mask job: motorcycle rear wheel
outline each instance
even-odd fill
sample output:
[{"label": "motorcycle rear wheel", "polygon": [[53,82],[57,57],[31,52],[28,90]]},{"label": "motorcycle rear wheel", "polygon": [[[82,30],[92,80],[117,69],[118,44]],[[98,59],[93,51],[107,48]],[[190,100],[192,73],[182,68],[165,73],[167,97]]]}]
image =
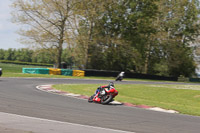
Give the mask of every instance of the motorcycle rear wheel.
[{"label": "motorcycle rear wheel", "polygon": [[106,95],[102,97],[101,100],[101,104],[107,104],[112,101],[113,97],[112,95]]}]

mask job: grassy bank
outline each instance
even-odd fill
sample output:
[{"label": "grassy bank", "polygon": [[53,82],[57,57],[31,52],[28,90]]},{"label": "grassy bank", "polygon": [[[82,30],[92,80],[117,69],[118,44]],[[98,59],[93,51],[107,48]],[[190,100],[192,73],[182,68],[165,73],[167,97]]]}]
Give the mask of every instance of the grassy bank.
[{"label": "grassy bank", "polygon": [[[135,104],[140,105],[148,105],[154,107],[160,107],[162,108],[175,110],[180,112],[180,113],[192,115],[196,115],[200,116],[200,86],[196,85],[148,85],[139,84],[135,85],[116,85],[117,90],[119,91],[119,95],[114,99],[121,102],[126,102]],[[84,85],[86,84],[78,85],[66,85],[63,84],[59,85],[54,85],[53,87],[59,90],[61,90],[77,94],[80,94],[90,96],[94,93],[96,89],[101,84],[89,85]]]},{"label": "grassy bank", "polygon": [[0,68],[4,69],[3,70],[3,73],[7,74],[8,73],[22,73],[22,69],[23,67],[26,68],[47,68],[44,66],[40,66],[26,65],[11,64],[4,63],[0,63]]}]

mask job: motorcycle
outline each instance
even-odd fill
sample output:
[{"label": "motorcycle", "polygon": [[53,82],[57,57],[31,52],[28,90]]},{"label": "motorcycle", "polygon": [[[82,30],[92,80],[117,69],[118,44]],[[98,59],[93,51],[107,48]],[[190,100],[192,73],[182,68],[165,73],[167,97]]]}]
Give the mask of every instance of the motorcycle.
[{"label": "motorcycle", "polygon": [[122,81],[124,76],[124,73],[126,72],[122,72],[116,77],[115,81]]},{"label": "motorcycle", "polygon": [[116,81],[122,81],[123,79],[123,77],[122,76],[118,76],[115,80]]},{"label": "motorcycle", "polygon": [[103,104],[108,104],[113,101],[114,101],[115,96],[119,95],[118,94],[118,92],[114,87],[110,87],[110,89],[104,88],[103,88],[96,94],[95,94],[88,99],[88,102],[95,102]]}]

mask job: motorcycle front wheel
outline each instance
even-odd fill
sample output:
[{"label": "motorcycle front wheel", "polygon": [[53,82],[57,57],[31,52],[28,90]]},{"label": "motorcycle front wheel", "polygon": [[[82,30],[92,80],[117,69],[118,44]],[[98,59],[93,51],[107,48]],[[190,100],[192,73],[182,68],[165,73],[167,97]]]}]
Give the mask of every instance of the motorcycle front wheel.
[{"label": "motorcycle front wheel", "polygon": [[88,102],[91,102],[89,103],[93,102],[93,97],[94,99],[95,94],[91,96],[88,100]]},{"label": "motorcycle front wheel", "polygon": [[104,95],[101,99],[101,104],[107,104],[112,101],[113,97],[112,95]]}]

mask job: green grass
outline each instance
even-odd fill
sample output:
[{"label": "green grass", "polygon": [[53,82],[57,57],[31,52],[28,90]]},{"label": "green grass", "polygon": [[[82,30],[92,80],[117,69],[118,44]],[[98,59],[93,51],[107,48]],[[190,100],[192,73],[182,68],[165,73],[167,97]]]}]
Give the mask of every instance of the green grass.
[{"label": "green grass", "polygon": [[[160,107],[166,109],[170,109],[175,110],[183,114],[196,115],[200,116],[200,86],[196,85],[148,85],[138,84],[136,85],[116,85],[117,90],[119,91],[119,95],[114,99],[116,100],[125,103],[125,102],[134,104],[139,105],[148,105],[154,107]],[[69,85],[61,84],[59,85],[53,85],[54,88],[68,92],[90,96],[95,93],[96,88],[101,85],[99,84],[85,85],[86,84],[78,85],[71,84]]]},{"label": "green grass", "polygon": [[3,70],[3,73],[22,73],[22,69],[23,67],[28,68],[47,68],[43,66],[39,66],[25,65],[20,65],[14,64],[0,63],[0,68],[4,69]]}]

